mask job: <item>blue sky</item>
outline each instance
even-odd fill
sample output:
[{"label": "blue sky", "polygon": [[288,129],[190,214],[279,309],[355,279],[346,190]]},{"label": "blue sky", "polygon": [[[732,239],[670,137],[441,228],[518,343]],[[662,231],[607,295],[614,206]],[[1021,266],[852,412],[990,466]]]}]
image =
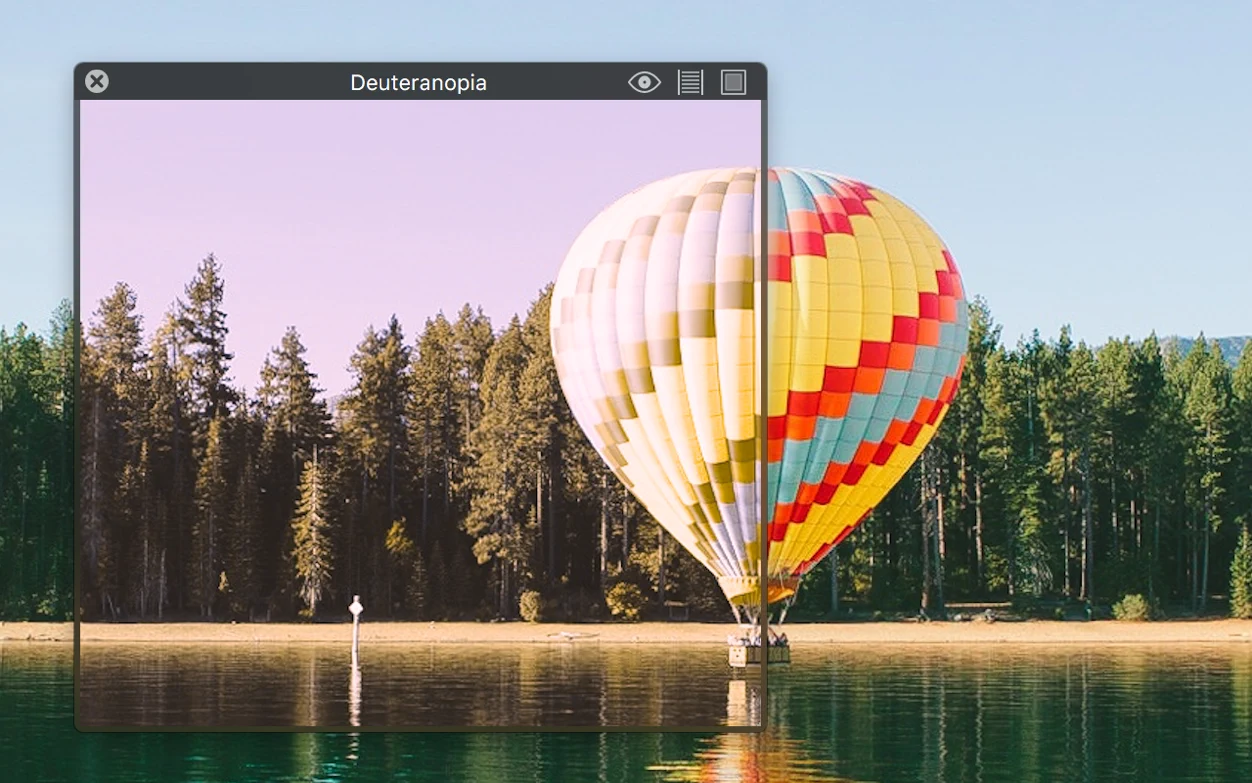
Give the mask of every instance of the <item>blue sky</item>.
[{"label": "blue sky", "polygon": [[818,168],[854,176],[891,192],[923,213],[951,248],[971,292],[985,295],[1010,340],[1035,327],[1050,335],[1066,322],[1088,341],[1124,334],[1245,334],[1251,332],[1252,244],[1247,238],[1252,194],[1252,102],[1245,97],[1252,68],[1252,4],[937,2],[879,4],[808,0],[780,3],[703,0],[628,2],[447,2],[217,2],[85,3],[71,11],[44,4],[12,4],[0,43],[0,325],[23,320],[42,327],[58,299],[71,295],[72,137],[71,68],[80,60],[375,60],[745,59],[765,62],[770,70],[770,162]]}]

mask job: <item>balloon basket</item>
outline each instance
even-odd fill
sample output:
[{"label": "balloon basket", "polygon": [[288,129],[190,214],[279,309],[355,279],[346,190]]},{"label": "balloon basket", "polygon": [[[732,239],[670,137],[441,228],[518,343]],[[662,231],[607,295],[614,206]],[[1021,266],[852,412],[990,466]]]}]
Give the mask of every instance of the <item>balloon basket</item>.
[{"label": "balloon basket", "polygon": [[764,647],[759,645],[729,644],[728,649],[728,661],[730,666],[734,668],[744,668],[761,666],[763,657],[767,660],[767,666],[791,664],[790,647],[787,645],[771,645]]}]

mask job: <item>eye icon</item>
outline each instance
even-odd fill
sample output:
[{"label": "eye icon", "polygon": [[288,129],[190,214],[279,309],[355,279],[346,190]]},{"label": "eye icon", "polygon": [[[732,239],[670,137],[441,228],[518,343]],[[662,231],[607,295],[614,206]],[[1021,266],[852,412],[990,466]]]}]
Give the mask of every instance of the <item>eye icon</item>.
[{"label": "eye icon", "polygon": [[632,76],[628,81],[629,86],[636,91],[642,94],[646,94],[652,92],[660,86],[660,79],[653,73],[646,71],[640,71]]}]

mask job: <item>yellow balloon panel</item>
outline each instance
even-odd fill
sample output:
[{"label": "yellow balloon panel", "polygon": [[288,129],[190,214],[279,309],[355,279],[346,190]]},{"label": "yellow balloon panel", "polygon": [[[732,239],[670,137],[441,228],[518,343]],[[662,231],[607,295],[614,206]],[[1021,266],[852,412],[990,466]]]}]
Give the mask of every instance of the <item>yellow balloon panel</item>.
[{"label": "yellow balloon panel", "polygon": [[[786,328],[767,332],[767,355],[781,350],[791,356],[791,375],[770,374],[767,381],[772,402],[767,427],[767,494],[770,578],[784,581],[802,576],[869,513],[918,457],[930,439],[956,391],[968,337],[968,313],[958,271],[940,240],[918,215],[889,195],[856,181],[818,172],[775,168],[769,176],[769,291],[777,280],[797,288],[823,284],[806,276],[807,256],[820,247],[830,265],[825,359],[820,389],[813,391],[809,367],[797,368],[795,341]],[[822,298],[793,296],[791,333],[814,319]]]}]

